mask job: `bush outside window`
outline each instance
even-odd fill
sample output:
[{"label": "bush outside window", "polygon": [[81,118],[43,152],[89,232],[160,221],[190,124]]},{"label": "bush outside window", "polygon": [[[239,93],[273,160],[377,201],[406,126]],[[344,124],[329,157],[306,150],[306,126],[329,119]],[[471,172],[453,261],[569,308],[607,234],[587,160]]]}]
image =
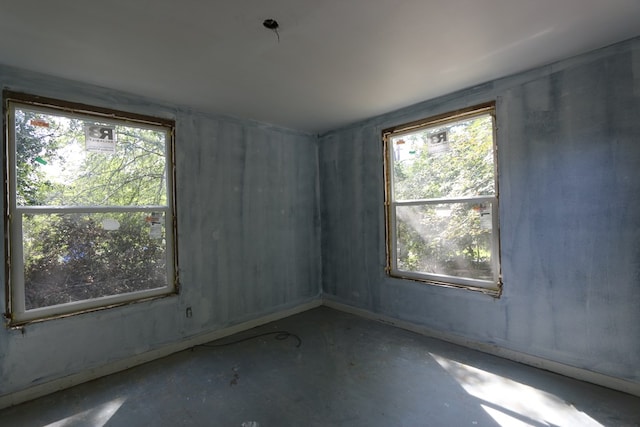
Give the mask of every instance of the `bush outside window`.
[{"label": "bush outside window", "polygon": [[388,271],[390,275],[433,283],[474,288],[496,294],[500,288],[498,201],[494,104],[488,104],[467,110],[397,127],[384,132],[385,158]]},{"label": "bush outside window", "polygon": [[105,110],[5,92],[8,129],[7,150],[7,199],[9,215],[6,222],[9,239],[7,250],[9,272],[7,313],[10,323],[17,324],[171,294],[177,292],[173,193],[173,125],[171,121]]}]

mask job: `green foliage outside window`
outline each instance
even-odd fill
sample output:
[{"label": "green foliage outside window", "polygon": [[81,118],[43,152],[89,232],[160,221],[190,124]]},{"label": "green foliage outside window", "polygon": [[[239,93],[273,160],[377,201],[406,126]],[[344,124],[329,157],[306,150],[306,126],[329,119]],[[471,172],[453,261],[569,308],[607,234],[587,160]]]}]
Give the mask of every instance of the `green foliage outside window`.
[{"label": "green foliage outside window", "polygon": [[[493,276],[491,259],[492,235],[492,203],[473,201],[474,197],[495,195],[495,175],[493,144],[493,124],[491,116],[484,115],[449,124],[422,129],[413,133],[391,137],[393,163],[393,193],[395,202],[418,201],[414,204],[395,205],[397,266],[399,270],[431,274],[437,274],[492,281]],[[434,135],[446,135],[446,141],[433,143]],[[458,199],[452,203],[446,199]]]},{"label": "green foliage outside window", "polygon": [[[89,118],[80,118],[15,108],[16,205],[27,210],[21,215],[25,302],[26,310],[30,309],[162,287],[167,285],[166,254],[166,240],[164,234],[164,213],[140,208],[146,206],[162,206],[167,204],[167,190],[166,131],[130,125],[115,125],[116,148],[114,153],[90,152],[85,147],[85,127]],[[82,212],[83,207],[134,207],[131,211],[96,212]],[[36,207],[50,208],[69,207],[77,209],[71,213],[38,212]]]}]

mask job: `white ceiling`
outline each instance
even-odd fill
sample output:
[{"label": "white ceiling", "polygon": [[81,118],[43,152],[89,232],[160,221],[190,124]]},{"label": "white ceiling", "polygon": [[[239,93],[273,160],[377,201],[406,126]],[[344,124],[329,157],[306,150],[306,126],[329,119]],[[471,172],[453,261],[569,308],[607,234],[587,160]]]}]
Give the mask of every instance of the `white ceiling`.
[{"label": "white ceiling", "polygon": [[[66,0],[0,0],[0,63],[121,90],[207,111],[246,118],[311,132],[321,132],[385,112],[640,35],[640,0],[209,0],[114,0],[92,1]],[[261,26],[268,17],[280,22],[280,42],[275,33]]]}]

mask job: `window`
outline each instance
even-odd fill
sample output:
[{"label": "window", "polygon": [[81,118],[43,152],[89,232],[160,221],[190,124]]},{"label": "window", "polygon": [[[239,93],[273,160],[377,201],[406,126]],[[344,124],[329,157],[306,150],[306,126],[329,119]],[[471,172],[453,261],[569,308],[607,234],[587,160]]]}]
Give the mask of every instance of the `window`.
[{"label": "window", "polygon": [[387,271],[392,276],[413,279],[430,283],[472,288],[495,294],[500,291],[500,283],[497,171],[495,137],[495,107],[493,103],[397,127],[383,132],[385,156],[387,238]]},{"label": "window", "polygon": [[136,115],[14,93],[5,92],[5,118],[7,126],[6,161],[6,218],[8,284],[7,289],[7,316],[12,325],[117,305],[177,292],[175,241],[173,142],[173,121]]}]

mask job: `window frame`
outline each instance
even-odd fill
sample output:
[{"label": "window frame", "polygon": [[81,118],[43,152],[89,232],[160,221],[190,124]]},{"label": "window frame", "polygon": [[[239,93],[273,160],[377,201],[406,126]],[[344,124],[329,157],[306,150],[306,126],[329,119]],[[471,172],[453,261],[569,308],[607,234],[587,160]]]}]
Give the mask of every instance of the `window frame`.
[{"label": "window frame", "polygon": [[[110,308],[179,294],[177,243],[177,225],[175,187],[175,120],[132,113],[5,90],[3,94],[4,144],[4,187],[5,277],[5,317],[10,327]],[[15,109],[22,109],[73,118],[92,119],[100,122],[162,131],[166,136],[164,157],[166,164],[166,205],[98,206],[94,205],[84,206],[65,205],[61,206],[17,206],[17,178],[15,120]],[[165,240],[167,285],[163,287],[93,298],[26,310],[24,276],[22,215],[26,213],[44,214],[95,213],[124,213],[147,212],[151,210],[163,212],[165,216]]]},{"label": "window frame", "polygon": [[[494,101],[442,114],[385,129],[382,132],[384,168],[384,193],[386,264],[385,269],[387,275],[391,277],[416,281],[432,285],[467,289],[481,292],[496,297],[501,296],[502,284],[499,215],[498,149],[497,136],[496,103]],[[490,115],[492,122],[493,141],[494,195],[410,200],[395,200],[394,185],[392,138],[414,133],[421,130],[486,115]],[[441,204],[468,203],[471,202],[491,202],[492,224],[491,251],[491,262],[493,274],[493,280],[485,280],[449,275],[402,270],[398,268],[397,232],[396,209],[401,206],[424,206]]]}]

